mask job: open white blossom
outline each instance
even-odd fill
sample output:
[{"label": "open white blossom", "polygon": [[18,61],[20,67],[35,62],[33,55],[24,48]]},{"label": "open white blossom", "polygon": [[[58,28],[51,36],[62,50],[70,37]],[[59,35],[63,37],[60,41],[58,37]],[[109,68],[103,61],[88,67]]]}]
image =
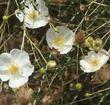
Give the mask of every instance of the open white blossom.
[{"label": "open white blossom", "polygon": [[0,79],[3,81],[8,81],[9,79],[9,86],[13,88],[18,88],[26,83],[27,83],[28,79],[28,77],[32,74],[34,70],[34,66],[31,63],[29,59],[29,57],[28,53],[27,53],[24,51],[18,49],[14,49],[9,52],[11,53],[2,53],[0,56]]},{"label": "open white blossom", "polygon": [[42,0],[35,0],[35,2],[31,0],[22,0],[24,1],[20,3],[25,6],[23,8],[22,10],[18,9],[15,11],[16,17],[21,21],[19,22],[24,22],[24,25],[29,28],[33,28],[32,29],[41,27],[46,25],[48,22],[50,18],[49,14],[48,9],[45,5],[45,2]]},{"label": "open white blossom", "polygon": [[100,70],[101,67],[105,64],[106,64],[109,58],[108,54],[107,56],[108,52],[103,49],[101,50],[97,53],[93,51],[88,52],[88,55],[86,56],[81,60],[80,59],[80,63],[81,69],[85,72],[89,72],[87,73],[91,72],[94,72],[98,70]]},{"label": "open white blossom", "polygon": [[48,29],[47,33],[46,34],[46,40],[48,45],[52,50],[54,48],[55,49],[59,52],[61,53],[59,54],[65,54],[69,52],[72,48],[73,43],[74,45],[75,37],[75,33],[71,32],[73,31],[64,26],[57,26],[55,29],[53,28]]}]

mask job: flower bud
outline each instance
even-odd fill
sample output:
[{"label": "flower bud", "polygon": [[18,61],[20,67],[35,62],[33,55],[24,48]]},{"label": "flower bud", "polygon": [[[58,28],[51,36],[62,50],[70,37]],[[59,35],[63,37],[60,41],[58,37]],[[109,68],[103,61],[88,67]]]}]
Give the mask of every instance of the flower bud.
[{"label": "flower bud", "polygon": [[76,33],[75,38],[75,42],[78,44],[83,44],[85,40],[85,32],[83,31],[78,31],[80,32]]},{"label": "flower bud", "polygon": [[41,69],[40,67],[39,73],[41,74],[45,74],[46,72],[45,68],[43,66]]},{"label": "flower bud", "polygon": [[85,45],[90,48],[93,48],[93,40],[94,42],[93,37],[89,36],[86,40],[85,38]]},{"label": "flower bud", "polygon": [[4,15],[3,17],[2,17],[4,21],[7,21],[9,17],[9,16]]},{"label": "flower bud", "polygon": [[90,19],[90,17],[89,16],[85,16],[84,19],[87,23]]},{"label": "flower bud", "polygon": [[85,4],[81,3],[80,4],[80,11],[85,11],[86,7],[85,9]]},{"label": "flower bud", "polygon": [[94,39],[93,46],[94,51],[96,51],[96,52],[100,50],[102,47],[102,40],[99,38],[98,37],[95,41]]},{"label": "flower bud", "polygon": [[81,83],[77,83],[75,86],[75,87],[79,92],[82,88],[82,84]]},{"label": "flower bud", "polygon": [[48,60],[47,66],[50,68],[52,68],[56,66],[56,62],[54,60],[50,60],[49,62]]}]

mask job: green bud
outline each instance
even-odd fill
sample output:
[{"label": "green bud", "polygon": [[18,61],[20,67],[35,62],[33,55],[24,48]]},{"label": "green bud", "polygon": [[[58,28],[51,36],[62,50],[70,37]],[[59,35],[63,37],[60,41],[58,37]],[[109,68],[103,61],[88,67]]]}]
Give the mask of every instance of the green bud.
[{"label": "green bud", "polygon": [[3,17],[2,17],[4,21],[7,21],[9,17],[9,16],[4,15]]},{"label": "green bud", "polygon": [[85,45],[90,48],[93,48],[93,41],[94,43],[93,37],[89,36],[85,41]]},{"label": "green bud", "polygon": [[39,73],[41,74],[45,74],[46,72],[45,68],[43,67],[39,69]]},{"label": "green bud", "polygon": [[50,60],[49,62],[48,60],[47,67],[52,68],[56,66],[56,62],[54,60]]},{"label": "green bud", "polygon": [[75,87],[79,92],[82,88],[82,84],[81,83],[77,83],[75,86]]},{"label": "green bud", "polygon": [[93,46],[94,51],[99,51],[102,47],[102,40],[99,38],[98,37],[95,41],[94,39]]}]

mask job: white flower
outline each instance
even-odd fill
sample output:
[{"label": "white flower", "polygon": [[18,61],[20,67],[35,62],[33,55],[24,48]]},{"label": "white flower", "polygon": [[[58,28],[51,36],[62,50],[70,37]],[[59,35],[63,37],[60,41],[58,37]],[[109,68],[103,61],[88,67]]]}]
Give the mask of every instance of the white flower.
[{"label": "white flower", "polygon": [[18,49],[14,49],[9,52],[11,53],[2,53],[0,56],[0,77],[2,81],[6,81],[9,80],[9,86],[13,88],[17,88],[25,84],[26,82],[27,84],[28,78],[31,74],[32,74],[34,70],[34,66],[31,63],[29,59],[29,57],[28,53],[27,53],[24,51],[22,51]]},{"label": "white flower", "polygon": [[18,9],[15,11],[16,17],[21,21],[19,22],[24,22],[24,24],[26,27],[34,29],[32,28],[38,28],[46,25],[48,22],[50,18],[49,14],[48,9],[45,5],[45,2],[42,0],[35,0],[35,2],[33,2],[30,0],[24,0],[24,1],[20,3],[23,4],[24,4],[24,9],[22,10]]},{"label": "white flower", "polygon": [[52,28],[48,29],[47,33],[46,34],[46,40],[48,45],[52,50],[53,48],[55,49],[59,52],[61,53],[59,54],[65,54],[69,52],[72,48],[73,43],[74,45],[75,37],[74,39],[75,33],[71,32],[73,31],[64,26],[58,26],[57,25],[56,30]]},{"label": "white flower", "polygon": [[101,50],[97,53],[93,51],[88,52],[88,55],[86,56],[81,60],[80,59],[80,63],[81,69],[85,72],[96,72],[94,71],[100,70],[101,67],[105,64],[106,64],[109,58],[109,56],[107,56],[108,52],[103,49]]}]

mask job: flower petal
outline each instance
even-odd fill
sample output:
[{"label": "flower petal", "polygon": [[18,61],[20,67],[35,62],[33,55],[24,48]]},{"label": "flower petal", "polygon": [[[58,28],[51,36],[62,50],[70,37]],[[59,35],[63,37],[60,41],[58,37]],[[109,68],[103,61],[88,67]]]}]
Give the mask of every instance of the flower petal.
[{"label": "flower petal", "polygon": [[100,57],[100,61],[102,66],[107,63],[108,59],[109,61],[109,56],[107,55],[108,53],[106,50],[102,49],[102,50],[98,52],[98,57]]},{"label": "flower petal", "polygon": [[28,77],[25,77],[18,75],[15,76],[15,75],[11,77],[9,81],[9,86],[12,88],[18,88],[28,82]]},{"label": "flower petal", "polygon": [[45,6],[45,2],[42,0],[36,0],[36,3],[38,3],[37,7],[36,7],[40,12],[43,16],[49,16],[48,8]]},{"label": "flower petal", "polygon": [[15,61],[19,64],[23,64],[21,65],[28,63],[30,63],[29,58],[29,56],[27,52],[17,49],[14,49],[10,51],[11,56],[12,54],[13,59],[15,59]]},{"label": "flower petal", "polygon": [[30,64],[24,64],[26,65],[22,65],[22,76],[27,77],[31,75],[32,75],[32,74],[34,70],[34,66]]},{"label": "flower petal", "polygon": [[9,72],[0,72],[0,78],[2,81],[6,81],[10,79],[11,75]]},{"label": "flower petal", "polygon": [[9,80],[11,75],[8,70],[9,70],[10,65],[13,63],[13,60],[12,56],[8,53],[2,53],[0,56],[0,77],[2,81],[5,81]]},{"label": "flower petal", "polygon": [[72,48],[72,46],[70,44],[69,46],[65,46],[61,49],[59,49],[60,54],[67,54]]},{"label": "flower petal", "polygon": [[55,36],[56,38],[56,31],[55,33],[54,29],[50,28],[47,30],[46,36],[46,40],[49,47],[52,48],[54,43],[54,41],[53,43]]},{"label": "flower petal", "polygon": [[0,70],[4,70],[2,71],[8,70],[8,67],[12,64],[13,60],[12,56],[10,54],[6,53],[2,53],[0,56]]},{"label": "flower petal", "polygon": [[23,4],[27,7],[33,6],[32,5],[32,0],[24,0],[20,3]]},{"label": "flower petal", "polygon": [[15,12],[16,17],[18,18],[20,22],[23,22],[24,19],[24,15],[23,11],[19,10],[18,8]]},{"label": "flower petal", "polygon": [[95,70],[91,68],[90,64],[88,63],[84,60],[80,60],[80,64],[81,68],[83,71],[88,73],[91,72],[95,72]]},{"label": "flower petal", "polygon": [[59,30],[59,35],[62,35],[64,37],[65,41],[65,45],[73,45],[74,43],[72,42],[75,42],[75,33],[73,33],[73,31],[68,28],[64,26],[57,26],[57,27],[60,31]]},{"label": "flower petal", "polygon": [[26,17],[25,22],[26,27],[34,29],[35,28],[39,28],[45,26],[48,22],[49,19],[46,17],[41,18],[39,17],[41,19],[37,19],[34,21],[29,20],[26,16],[25,19]]}]

